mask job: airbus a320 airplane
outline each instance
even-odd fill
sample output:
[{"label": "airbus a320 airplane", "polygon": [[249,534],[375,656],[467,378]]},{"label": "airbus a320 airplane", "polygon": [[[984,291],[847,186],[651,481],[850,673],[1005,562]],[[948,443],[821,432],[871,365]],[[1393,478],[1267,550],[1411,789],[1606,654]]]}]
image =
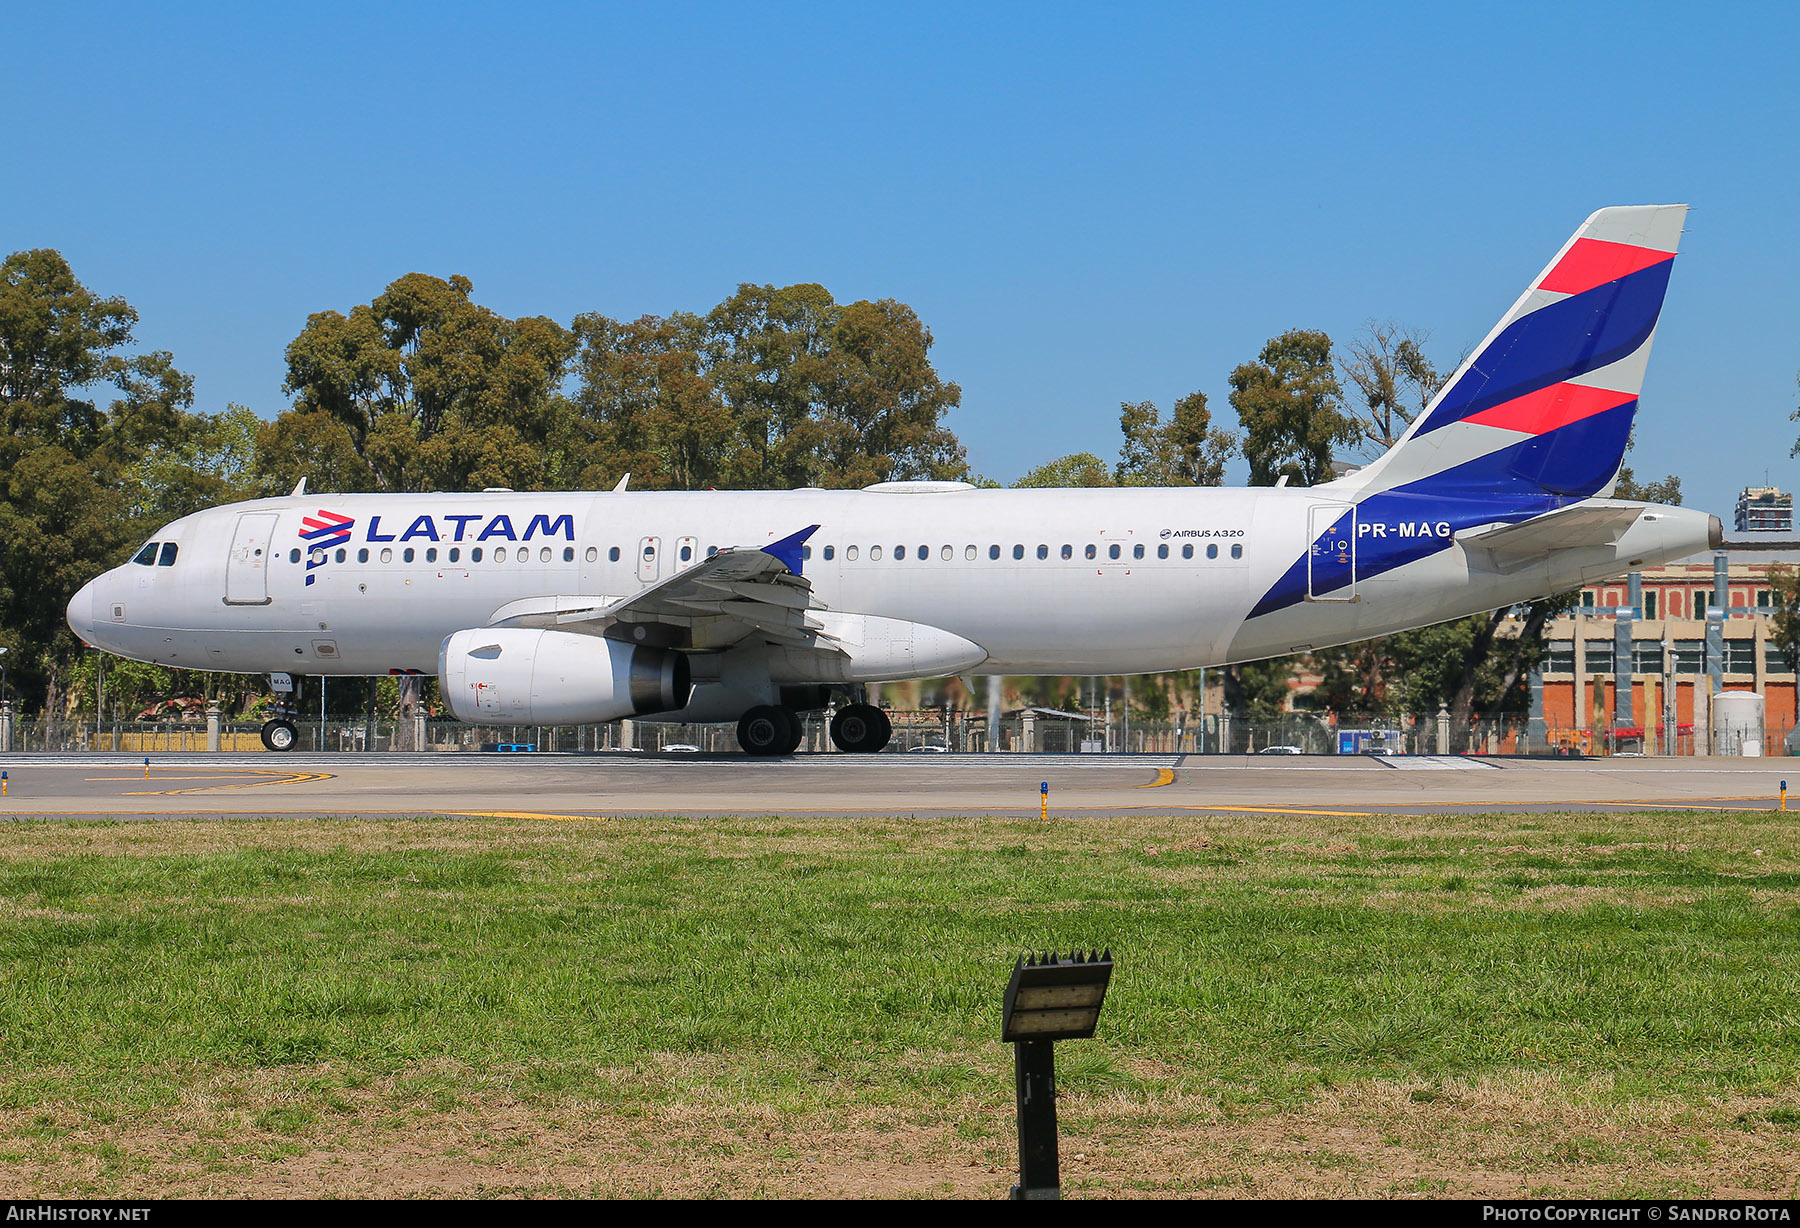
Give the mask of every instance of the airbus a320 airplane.
[{"label": "airbus a320 airplane", "polygon": [[[129,560],[86,585],[67,607],[69,624],[87,643],[136,660],[215,671],[333,675],[437,674],[448,709],[463,722],[558,725],[618,720],[737,721],[739,744],[751,755],[789,754],[800,741],[799,713],[845,697],[830,732],[842,751],[879,752],[890,738],[886,717],[861,697],[864,683],[965,674],[1134,674],[1223,665],[1333,645],[1494,609],[1719,546],[1721,521],[1696,510],[1611,500],[1686,210],[1685,205],[1606,208],[1588,217],[1389,453],[1341,479],[1313,488],[996,490],[954,482],[888,482],[857,491],[540,493],[295,495],[216,508],[171,522]],[[277,719],[262,732],[271,750],[292,747],[295,727]]]}]

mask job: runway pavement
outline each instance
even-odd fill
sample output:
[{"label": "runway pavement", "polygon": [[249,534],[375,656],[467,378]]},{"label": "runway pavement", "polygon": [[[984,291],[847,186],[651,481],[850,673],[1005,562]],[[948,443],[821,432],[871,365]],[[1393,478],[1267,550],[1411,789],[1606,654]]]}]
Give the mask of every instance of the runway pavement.
[{"label": "runway pavement", "polygon": [[1193,811],[1345,814],[1648,808],[1755,811],[1777,808],[1785,760],[1684,758],[1522,759],[1460,757],[936,755],[801,755],[775,760],[695,754],[347,754],[188,754],[142,755],[0,755],[7,777],[0,818],[389,817],[443,814],[583,819],[635,813],[1038,814],[1041,784],[1048,783],[1052,815]]}]

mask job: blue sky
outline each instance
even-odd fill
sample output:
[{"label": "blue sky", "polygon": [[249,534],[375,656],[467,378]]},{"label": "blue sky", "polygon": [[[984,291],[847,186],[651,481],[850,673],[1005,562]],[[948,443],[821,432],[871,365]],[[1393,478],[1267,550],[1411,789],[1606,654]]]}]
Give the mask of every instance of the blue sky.
[{"label": "blue sky", "polygon": [[1228,427],[1227,373],[1287,327],[1321,327],[1343,342],[1371,317],[1430,330],[1432,357],[1447,366],[1479,338],[1586,214],[1602,204],[1685,201],[1694,205],[1646,383],[1633,462],[1642,475],[1681,474],[1689,503],[1725,514],[1745,482],[1800,485],[1800,461],[1789,460],[1800,355],[1796,45],[1800,22],[1789,5],[1078,6],[1038,5],[192,6],[9,5],[4,16],[10,99],[0,231],[5,248],[58,247],[88,285],[137,306],[143,347],[169,349],[196,378],[199,408],[282,408],[283,350],[313,311],[365,302],[406,271],[469,275],[480,302],[509,315],[705,311],[742,282],[821,282],[841,301],[889,296],[913,304],[936,336],[935,363],[965,394],[952,421],[979,472],[1004,480],[1070,450],[1117,453],[1117,403],[1205,391]]}]

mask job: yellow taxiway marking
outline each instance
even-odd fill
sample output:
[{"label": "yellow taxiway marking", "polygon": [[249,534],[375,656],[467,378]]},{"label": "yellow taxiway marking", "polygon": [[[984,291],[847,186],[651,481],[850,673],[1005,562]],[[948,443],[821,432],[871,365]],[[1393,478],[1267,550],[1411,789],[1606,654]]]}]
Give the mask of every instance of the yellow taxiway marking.
[{"label": "yellow taxiway marking", "polygon": [[1236,813],[1260,813],[1306,815],[1337,817],[1379,817],[1378,812],[1365,812],[1257,806],[1247,805],[1177,805],[1175,809]]},{"label": "yellow taxiway marking", "polygon": [[614,816],[606,815],[562,814],[550,813],[492,810],[478,810],[474,811],[448,811],[440,812],[448,816],[505,818],[562,821],[611,821]]},{"label": "yellow taxiway marking", "polygon": [[[222,785],[201,786],[194,788],[157,791],[126,791],[123,796],[169,796],[230,789],[315,782],[334,778],[334,774],[320,773],[258,773],[274,778],[254,780]],[[191,779],[207,779],[203,777]]]},{"label": "yellow taxiway marking", "polygon": [[[1742,806],[1707,805],[1684,799],[1653,799],[1634,801],[1595,801],[1587,804],[1665,809],[1705,810],[1752,813],[1756,812],[1753,808]],[[1763,802],[1772,812],[1779,805],[1779,799],[1765,796],[1741,798],[1704,799],[1708,801],[1730,801]]]},{"label": "yellow taxiway marking", "polygon": [[[176,776],[156,775],[151,779],[164,780],[194,780],[217,779],[234,779],[245,774],[246,770],[225,772],[196,776]],[[141,773],[122,777],[84,778],[88,782],[114,782],[142,780],[146,778]]]},{"label": "yellow taxiway marking", "polygon": [[1134,787],[1139,788],[1154,788],[1166,786],[1174,782],[1175,776],[1173,769],[1167,768],[1158,768],[1156,778],[1151,782]]}]

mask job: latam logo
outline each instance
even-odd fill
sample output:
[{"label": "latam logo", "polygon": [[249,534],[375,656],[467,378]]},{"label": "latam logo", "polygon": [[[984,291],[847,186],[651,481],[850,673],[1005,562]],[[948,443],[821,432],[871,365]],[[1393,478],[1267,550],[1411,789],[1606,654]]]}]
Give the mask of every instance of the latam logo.
[{"label": "latam logo", "polygon": [[321,509],[316,514],[303,517],[300,536],[309,546],[306,569],[305,585],[312,586],[316,579],[312,571],[326,562],[326,548],[344,545],[350,541],[355,522],[355,518]]},{"label": "latam logo", "polygon": [[507,513],[489,517],[479,514],[462,514],[439,516],[425,514],[415,517],[405,529],[394,532],[382,532],[382,516],[371,516],[365,538],[368,542],[407,542],[415,540],[461,542],[465,541],[484,542],[494,539],[509,541],[530,541],[539,536],[546,538],[560,537],[572,542],[575,538],[572,514],[562,514],[553,518],[543,514],[535,514],[526,523],[522,535],[515,527],[512,519]]}]

